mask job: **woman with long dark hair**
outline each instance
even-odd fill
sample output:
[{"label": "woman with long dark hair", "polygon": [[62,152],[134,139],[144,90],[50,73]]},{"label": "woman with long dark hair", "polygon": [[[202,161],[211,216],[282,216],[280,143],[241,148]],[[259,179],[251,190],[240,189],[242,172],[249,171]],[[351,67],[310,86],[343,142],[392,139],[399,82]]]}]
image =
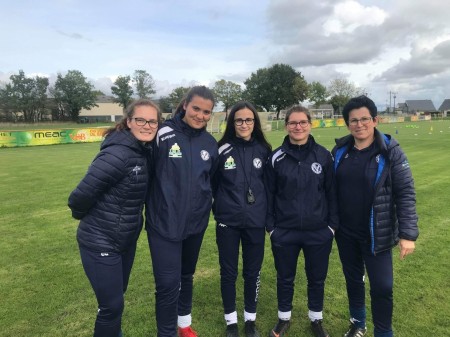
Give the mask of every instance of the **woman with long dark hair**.
[{"label": "woman with long dark hair", "polygon": [[164,122],[157,135],[155,180],[147,200],[146,217],[146,227],[156,287],[156,316],[158,337],[175,337],[177,333],[181,337],[196,337],[196,333],[191,327],[192,319],[191,314],[193,290],[193,280],[200,249],[209,218],[212,203],[211,178],[216,167],[218,154],[216,141],[206,130],[207,123],[211,117],[214,104],[214,97],[211,90],[203,86],[196,86],[191,89],[181,103],[174,117]]},{"label": "woman with long dark hair", "polygon": [[124,294],[127,288],[136,250],[136,243],[143,225],[143,207],[151,173],[149,166],[151,162],[151,143],[156,134],[161,115],[157,106],[150,100],[142,99],[132,103],[127,109],[125,118],[114,127],[107,131],[99,153],[90,166],[85,176],[70,195],[68,203],[74,218],[80,220],[77,237],[83,267],[97,298],[98,308],[93,337],[122,337],[121,326],[122,313],[124,308]]},{"label": "woman with long dark hair", "polygon": [[265,229],[265,215],[267,204],[263,178],[264,167],[271,150],[271,146],[265,138],[259,116],[252,104],[243,100],[235,104],[230,111],[223,137],[219,141],[219,165],[213,180],[214,199],[213,210],[217,224],[216,231],[216,237],[219,253],[221,280],[221,289],[226,325],[226,337],[235,337],[239,335],[237,323],[236,300],[236,281],[238,273],[239,248],[242,244],[243,273],[244,281],[244,309],[245,333],[246,337],[255,337],[260,336],[255,325],[256,311],[260,282],[260,274],[264,253]]}]

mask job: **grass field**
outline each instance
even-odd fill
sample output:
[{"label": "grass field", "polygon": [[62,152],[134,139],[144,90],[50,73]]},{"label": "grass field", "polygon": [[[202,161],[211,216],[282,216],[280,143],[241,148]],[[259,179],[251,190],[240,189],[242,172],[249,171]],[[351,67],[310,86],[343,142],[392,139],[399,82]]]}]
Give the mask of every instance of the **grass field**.
[{"label": "grass field", "polygon": [[[0,336],[91,336],[96,310],[95,298],[81,265],[75,235],[78,222],[71,218],[66,204],[68,195],[82,177],[99,148],[99,143],[0,149]],[[419,128],[407,128],[408,123],[379,126],[380,130],[391,134],[398,139],[409,159],[415,179],[420,230],[420,235],[415,253],[400,262],[396,248],[394,262],[395,276],[394,329],[398,337],[450,336],[450,217],[449,213],[450,169],[450,121],[415,123]],[[201,337],[223,336],[224,324],[219,283],[218,255],[215,240],[214,224],[212,218],[205,237],[195,278],[193,324]],[[154,302],[154,285],[146,237],[143,232],[139,242],[137,255],[127,294],[123,325],[124,337],[155,336]],[[343,335],[348,325],[347,304],[344,281],[335,245],[331,257],[325,297],[325,326],[334,337]],[[257,322],[261,334],[266,336],[277,320],[276,291],[276,278],[270,246],[267,239]],[[302,259],[300,259],[297,277],[291,330],[289,335],[297,337],[311,336],[307,319],[305,279]],[[347,134],[346,128],[314,129],[313,134],[318,142],[331,149],[334,138]],[[242,281],[239,277],[238,286],[238,311],[241,327],[243,310]],[[279,131],[266,134],[275,148],[281,143],[284,133]],[[370,319],[368,336],[373,336]]]}]

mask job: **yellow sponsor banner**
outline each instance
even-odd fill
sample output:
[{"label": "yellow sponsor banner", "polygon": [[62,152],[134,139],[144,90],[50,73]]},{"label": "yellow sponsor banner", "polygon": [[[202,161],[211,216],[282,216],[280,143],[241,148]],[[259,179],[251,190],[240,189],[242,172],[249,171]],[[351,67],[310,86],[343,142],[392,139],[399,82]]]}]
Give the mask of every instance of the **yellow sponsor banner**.
[{"label": "yellow sponsor banner", "polygon": [[346,127],[346,126],[344,118],[339,118],[337,119],[336,120],[336,126],[342,127]]},{"label": "yellow sponsor banner", "polygon": [[378,116],[378,122],[383,124],[387,123],[391,123],[404,122],[405,120],[406,119],[402,116]]},{"label": "yellow sponsor banner", "polygon": [[10,147],[31,146],[48,145],[74,143],[91,142],[99,142],[103,140],[103,134],[109,128],[105,127],[101,127],[97,128],[70,129],[38,130],[16,131],[0,131],[0,147]]},{"label": "yellow sponsor banner", "polygon": [[312,120],[312,128],[320,128],[321,126],[321,120],[319,120],[315,119],[317,120]]},{"label": "yellow sponsor banner", "polygon": [[323,128],[339,126],[345,126],[345,122],[343,118],[338,118],[340,119],[316,119],[312,120],[312,128]]}]

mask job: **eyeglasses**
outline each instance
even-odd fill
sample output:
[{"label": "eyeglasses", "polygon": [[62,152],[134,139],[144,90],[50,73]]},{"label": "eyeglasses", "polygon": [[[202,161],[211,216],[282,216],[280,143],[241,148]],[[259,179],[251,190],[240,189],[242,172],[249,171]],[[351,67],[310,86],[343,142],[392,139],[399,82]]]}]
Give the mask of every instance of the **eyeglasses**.
[{"label": "eyeglasses", "polygon": [[137,126],[144,126],[148,123],[150,127],[155,128],[159,127],[158,126],[158,121],[156,120],[148,120],[148,121],[143,118],[130,118],[134,120]]},{"label": "eyeglasses", "polygon": [[299,125],[303,128],[307,127],[310,124],[308,120],[303,120],[301,121],[297,121],[299,122],[293,121],[287,122],[286,124],[289,129],[294,129]]},{"label": "eyeglasses", "polygon": [[244,119],[246,120],[239,118],[237,119],[235,119],[234,122],[236,126],[242,126],[245,121],[246,125],[253,125],[254,123],[254,119],[250,118]]},{"label": "eyeglasses", "polygon": [[371,121],[374,119],[371,117],[363,117],[359,119],[352,119],[349,121],[349,125],[353,126],[357,126],[360,121],[362,125],[366,125]]}]

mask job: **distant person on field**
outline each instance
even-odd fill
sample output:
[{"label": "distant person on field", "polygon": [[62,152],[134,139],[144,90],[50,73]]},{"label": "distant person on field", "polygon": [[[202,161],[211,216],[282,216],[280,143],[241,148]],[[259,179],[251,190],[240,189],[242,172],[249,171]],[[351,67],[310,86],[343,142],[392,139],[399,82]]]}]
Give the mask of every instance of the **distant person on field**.
[{"label": "distant person on field", "polygon": [[268,197],[268,204],[266,228],[270,235],[277,277],[278,322],[268,335],[272,337],[285,337],[290,326],[294,287],[298,258],[302,249],[305,262],[305,271],[307,279],[308,315],[312,332],[315,337],[329,337],[322,325],[323,315],[324,290],[333,238],[339,224],[332,158],[330,152],[316,142],[311,133],[311,116],[306,108],[297,105],[288,109],[285,118],[285,127],[288,134],[280,147],[273,151],[266,168],[266,181]]},{"label": "distant person on field", "polygon": [[413,252],[418,234],[415,191],[410,166],[406,157],[396,140],[376,129],[378,121],[377,109],[373,101],[364,95],[350,100],[343,108],[343,117],[351,134],[337,140],[333,151],[338,193],[340,224],[340,229],[335,236],[346,281],[351,325],[344,337],[362,337],[366,332],[365,285],[365,271],[369,278],[372,314],[375,337],[393,337],[392,324],[393,300],[393,281],[392,248],[399,243],[401,259]]},{"label": "distant person on field", "polygon": [[216,240],[218,245],[221,281],[221,291],[226,323],[226,337],[239,337],[237,322],[236,301],[236,281],[238,273],[239,248],[242,244],[242,249],[244,288],[244,309],[245,337],[260,337],[255,325],[257,304],[260,285],[260,273],[264,255],[265,239],[265,219],[267,204],[266,193],[264,183],[264,168],[271,150],[271,146],[265,139],[258,114],[251,103],[243,101],[235,104],[231,109],[223,136],[219,141],[219,165],[213,180],[214,199],[213,210],[216,222]]},{"label": "distant person on field", "polygon": [[197,337],[196,333],[191,327],[192,319],[191,314],[193,290],[193,279],[204,234],[208,224],[212,201],[211,178],[217,166],[218,153],[217,142],[205,129],[211,117],[214,104],[214,97],[211,90],[203,86],[196,86],[191,89],[179,105],[173,118],[165,121],[160,129],[156,138],[157,147],[155,147],[156,161],[155,179],[147,200],[146,215],[146,227],[156,287],[156,316],[158,337],[176,337],[178,332],[178,337]]},{"label": "distant person on field", "polygon": [[122,337],[121,326],[122,313],[124,308],[124,296],[128,283],[135,255],[137,241],[143,225],[143,208],[150,177],[153,173],[149,168],[152,152],[151,143],[156,134],[161,115],[157,106],[150,100],[142,99],[132,103],[127,109],[126,117],[117,125],[107,131],[99,153],[90,166],[85,176],[70,195],[68,203],[74,218],[80,220],[77,235],[82,263],[87,276],[97,297],[98,309],[94,330],[94,337]]}]

